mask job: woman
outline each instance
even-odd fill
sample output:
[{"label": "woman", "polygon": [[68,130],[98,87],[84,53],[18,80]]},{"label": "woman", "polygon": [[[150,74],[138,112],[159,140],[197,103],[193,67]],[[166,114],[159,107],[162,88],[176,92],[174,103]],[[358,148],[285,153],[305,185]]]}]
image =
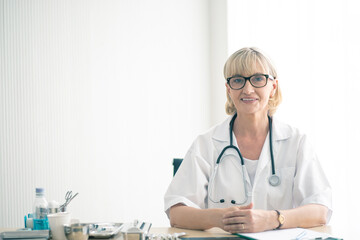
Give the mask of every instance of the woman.
[{"label": "woman", "polygon": [[332,212],[331,207],[331,189],[307,137],[294,128],[272,117],[281,101],[281,94],[276,71],[270,60],[257,48],[243,48],[231,55],[224,66],[224,73],[227,96],[226,111],[231,116],[224,122],[214,127],[196,139],[186,155],[178,171],[174,177],[165,195],[165,210],[170,220],[171,226],[176,227],[194,229],[208,229],[214,227],[219,227],[231,233],[246,232],[259,232],[273,229],[299,227],[312,227],[326,224],[329,220]]}]

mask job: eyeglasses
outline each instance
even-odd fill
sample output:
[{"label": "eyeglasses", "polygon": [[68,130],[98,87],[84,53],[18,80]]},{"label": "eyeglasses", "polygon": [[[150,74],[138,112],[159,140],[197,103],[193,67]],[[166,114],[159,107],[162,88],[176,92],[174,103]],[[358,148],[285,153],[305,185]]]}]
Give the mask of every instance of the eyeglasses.
[{"label": "eyeglasses", "polygon": [[268,81],[268,79],[273,80],[274,80],[274,77],[270,75],[264,74],[255,74],[249,77],[244,77],[240,75],[236,75],[229,78],[227,78],[227,82],[229,85],[231,89],[236,90],[242,89],[245,85],[247,80],[248,81],[249,81],[252,86],[256,88],[260,88],[266,86]]}]

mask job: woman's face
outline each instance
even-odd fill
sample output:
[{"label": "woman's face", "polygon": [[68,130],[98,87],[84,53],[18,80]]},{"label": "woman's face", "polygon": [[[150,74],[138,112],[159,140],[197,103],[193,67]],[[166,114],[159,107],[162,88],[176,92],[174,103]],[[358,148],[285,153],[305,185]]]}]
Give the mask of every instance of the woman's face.
[{"label": "woman's face", "polygon": [[[258,114],[266,116],[268,111],[268,104],[269,98],[273,96],[275,92],[277,84],[277,80],[273,80],[269,77],[265,86],[260,88],[257,88],[251,85],[249,81],[246,81],[245,86],[239,90],[235,90],[230,87],[227,82],[226,85],[227,91],[234,104],[238,114],[247,115],[251,115]],[[261,71],[257,71],[252,74],[253,75],[245,76],[242,77],[250,77],[257,74],[268,74]]]}]

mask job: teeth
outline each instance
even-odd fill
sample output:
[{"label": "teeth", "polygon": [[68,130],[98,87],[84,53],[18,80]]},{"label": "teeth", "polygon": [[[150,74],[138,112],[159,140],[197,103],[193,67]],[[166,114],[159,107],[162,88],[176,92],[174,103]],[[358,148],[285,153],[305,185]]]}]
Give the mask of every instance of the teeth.
[{"label": "teeth", "polygon": [[251,101],[256,99],[254,99],[244,98],[241,100],[246,101]]}]

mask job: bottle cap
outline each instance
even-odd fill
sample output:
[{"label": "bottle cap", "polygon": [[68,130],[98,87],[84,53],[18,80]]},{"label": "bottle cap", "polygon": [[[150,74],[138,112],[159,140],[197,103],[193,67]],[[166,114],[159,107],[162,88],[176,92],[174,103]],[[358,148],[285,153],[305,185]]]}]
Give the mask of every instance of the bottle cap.
[{"label": "bottle cap", "polygon": [[36,194],[43,194],[45,192],[44,188],[36,188]]}]

